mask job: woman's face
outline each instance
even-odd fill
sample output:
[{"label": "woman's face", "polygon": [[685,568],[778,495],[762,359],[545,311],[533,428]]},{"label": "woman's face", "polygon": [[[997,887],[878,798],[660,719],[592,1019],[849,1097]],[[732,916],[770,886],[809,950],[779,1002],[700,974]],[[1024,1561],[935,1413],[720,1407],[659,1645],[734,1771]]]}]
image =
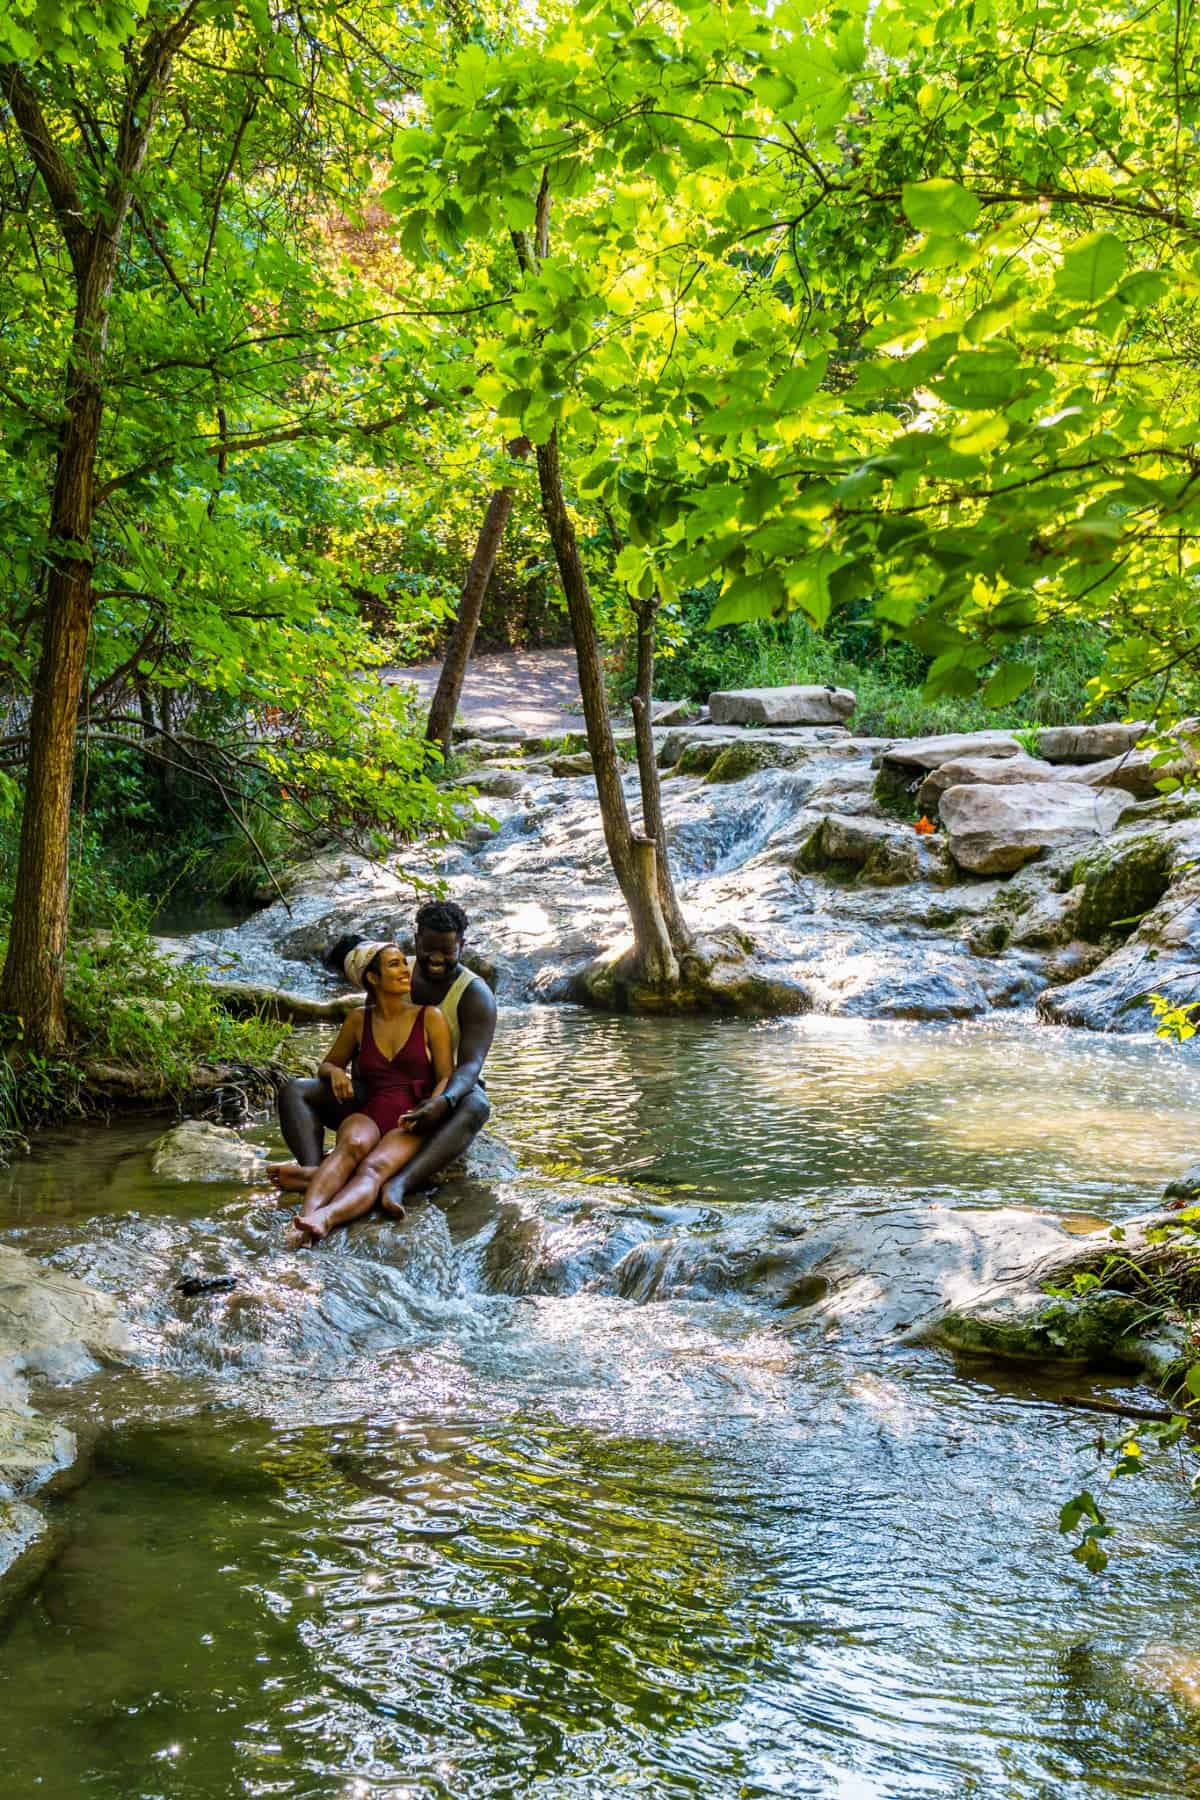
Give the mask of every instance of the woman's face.
[{"label": "woman's face", "polygon": [[398,999],[407,997],[411,987],[411,976],[404,954],[397,946],[390,946],[379,953],[377,974],[374,979],[375,995]]}]

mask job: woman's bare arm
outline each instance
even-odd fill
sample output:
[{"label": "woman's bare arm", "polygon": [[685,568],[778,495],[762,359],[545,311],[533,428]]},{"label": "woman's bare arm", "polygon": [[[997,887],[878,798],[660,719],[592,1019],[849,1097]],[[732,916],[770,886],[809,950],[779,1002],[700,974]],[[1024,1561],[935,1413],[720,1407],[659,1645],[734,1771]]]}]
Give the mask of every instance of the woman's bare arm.
[{"label": "woman's bare arm", "polygon": [[347,1071],[350,1063],[360,1047],[362,1030],[363,1010],[358,1008],[345,1019],[333,1045],[317,1069],[317,1075],[328,1080],[336,1100],[347,1100],[353,1096],[353,1082]]}]

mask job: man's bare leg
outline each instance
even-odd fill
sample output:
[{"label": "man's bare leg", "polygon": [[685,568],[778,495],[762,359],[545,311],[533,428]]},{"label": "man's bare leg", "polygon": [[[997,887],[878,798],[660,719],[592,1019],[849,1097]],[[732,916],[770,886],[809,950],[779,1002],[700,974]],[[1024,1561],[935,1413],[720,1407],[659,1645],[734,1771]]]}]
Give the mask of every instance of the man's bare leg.
[{"label": "man's bare leg", "polygon": [[278,1111],[281,1134],[296,1160],[292,1163],[268,1164],[266,1172],[272,1183],[285,1192],[305,1192],[323,1158],[326,1128],[336,1132],[346,1113],[346,1104],[337,1102],[327,1079],[310,1077],[293,1079],[279,1092]]},{"label": "man's bare leg", "polygon": [[420,1140],[420,1149],[413,1159],[383,1184],[379,1197],[384,1211],[397,1218],[405,1217],[405,1199],[428,1186],[432,1176],[461,1156],[490,1117],[491,1107],[481,1088],[475,1087],[464,1097],[448,1120],[433,1134]]}]

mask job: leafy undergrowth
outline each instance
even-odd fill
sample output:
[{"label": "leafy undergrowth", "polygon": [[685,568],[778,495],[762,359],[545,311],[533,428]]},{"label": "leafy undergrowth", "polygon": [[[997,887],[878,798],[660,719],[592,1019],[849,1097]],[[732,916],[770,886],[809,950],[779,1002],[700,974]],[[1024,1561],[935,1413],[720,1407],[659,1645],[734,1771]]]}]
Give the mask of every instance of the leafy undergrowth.
[{"label": "leafy undergrowth", "polygon": [[175,1101],[195,1085],[198,1070],[217,1064],[258,1071],[288,1066],[289,1026],[261,1016],[233,1017],[221,1007],[196,973],[161,956],[131,901],[125,915],[106,928],[76,935],[69,952],[66,992],[70,1043],[64,1054],[44,1056],[23,1049],[19,1020],[3,1020],[5,1047],[0,1053],[0,1161],[27,1145],[27,1133],[47,1123],[97,1110],[88,1072],[98,1065],[135,1071],[149,1094]]},{"label": "leafy undergrowth", "polygon": [[[654,690],[662,698],[704,701],[712,690],[806,684],[848,687],[858,696],[853,725],[862,735],[917,736],[938,732],[1061,725],[1082,719],[1089,703],[1088,682],[1097,675],[1105,658],[1100,633],[1064,630],[1021,648],[1021,657],[1035,667],[1035,680],[1017,701],[1001,707],[985,705],[979,698],[927,697],[924,691],[930,661],[909,644],[883,641],[871,623],[843,619],[819,633],[797,617],[780,623],[703,630],[700,615],[709,599],[684,600],[682,621],[665,621]],[[613,678],[614,697],[624,699],[632,689],[632,651],[628,652]]]}]

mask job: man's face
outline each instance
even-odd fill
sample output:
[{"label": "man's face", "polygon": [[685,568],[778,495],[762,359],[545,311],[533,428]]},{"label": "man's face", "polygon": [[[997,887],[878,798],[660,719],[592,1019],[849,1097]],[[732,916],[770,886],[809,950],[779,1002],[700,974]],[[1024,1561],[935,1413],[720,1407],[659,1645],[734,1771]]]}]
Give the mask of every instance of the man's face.
[{"label": "man's face", "polygon": [[430,981],[436,983],[446,979],[460,959],[463,941],[453,930],[437,931],[422,928],[416,935],[414,948],[416,962],[422,974]]}]

